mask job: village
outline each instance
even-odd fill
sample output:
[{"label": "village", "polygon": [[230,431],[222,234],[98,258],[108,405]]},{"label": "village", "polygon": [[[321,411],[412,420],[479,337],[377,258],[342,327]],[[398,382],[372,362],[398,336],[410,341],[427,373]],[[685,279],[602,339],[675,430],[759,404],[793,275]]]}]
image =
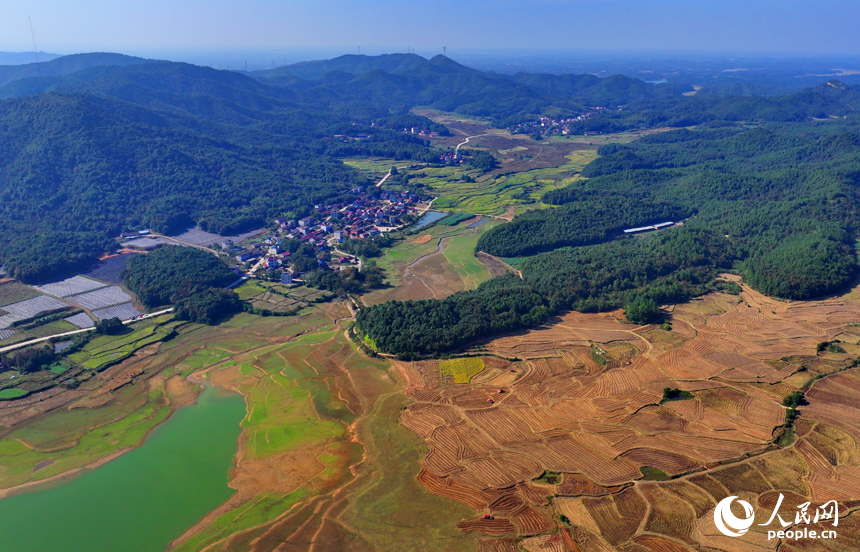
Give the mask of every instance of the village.
[{"label": "village", "polygon": [[[537,133],[541,134],[566,136],[572,133],[569,125],[591,119],[607,109],[604,107],[595,107],[574,117],[558,119],[543,117],[536,121],[529,121],[517,124],[510,128],[512,134],[532,134]],[[589,131],[584,134],[594,134]]]},{"label": "village", "polygon": [[[287,285],[300,282],[301,274],[312,270],[332,270],[339,271],[351,266],[361,267],[361,260],[357,255],[343,251],[339,247],[348,240],[372,239],[409,225],[429,208],[431,199],[408,191],[380,191],[372,196],[367,194],[359,187],[351,191],[358,196],[351,202],[344,202],[327,205],[315,205],[313,215],[297,219],[278,218],[274,220],[275,229],[249,241],[244,248],[233,248],[232,255],[246,276],[268,279],[278,275],[281,283]],[[310,268],[306,262],[296,262],[295,247],[305,244],[312,248],[316,259],[316,265]]]}]

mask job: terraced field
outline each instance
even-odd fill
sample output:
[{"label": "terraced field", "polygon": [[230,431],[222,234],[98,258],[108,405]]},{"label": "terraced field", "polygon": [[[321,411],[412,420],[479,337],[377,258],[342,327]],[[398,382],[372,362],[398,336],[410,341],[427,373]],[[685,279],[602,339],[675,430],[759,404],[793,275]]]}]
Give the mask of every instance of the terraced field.
[{"label": "terraced field", "polygon": [[249,302],[253,307],[278,312],[288,313],[301,311],[309,306],[314,300],[327,294],[325,291],[303,286],[291,287],[254,280],[250,280],[235,289],[241,299]]},{"label": "terraced field", "polygon": [[[840,501],[840,516],[849,517],[860,502],[860,367],[851,368],[860,334],[860,299],[854,293],[821,301],[790,303],[772,301],[745,287],[740,297],[716,294],[673,308],[671,333],[652,326],[638,327],[620,322],[620,313],[566,315],[550,326],[475,345],[501,357],[525,359],[515,362],[484,356],[487,368],[477,376],[456,378],[457,383],[440,387],[429,382],[427,363],[397,363],[407,381],[406,393],[415,401],[401,415],[401,423],[423,439],[428,447],[419,478],[428,490],[474,509],[472,519],[456,524],[461,531],[481,536],[478,550],[503,548],[511,539],[527,550],[680,550],[700,546],[716,550],[769,549],[766,526],[751,531],[741,546],[719,533],[713,525],[713,507],[726,496],[738,495],[759,506],[774,505],[780,492],[786,495],[786,511],[808,500],[817,506],[829,500]],[[786,420],[782,399],[799,388],[805,391],[810,404],[801,407],[795,442],[782,447],[774,442]],[[816,352],[816,343],[838,339],[852,350],[846,353]],[[694,398],[661,403],[664,386],[689,391]],[[860,525],[846,528],[842,549],[860,541]],[[667,474],[667,481],[645,481],[642,471]],[[598,344],[606,364],[595,362],[591,345]],[[440,361],[441,373],[451,373],[452,361]],[[551,484],[543,476],[546,472],[559,474]]]},{"label": "terraced field", "polygon": [[146,346],[160,342],[182,323],[177,321],[170,321],[168,317],[155,318],[153,323],[144,325],[129,334],[118,336],[100,336],[93,339],[84,349],[69,356],[71,361],[85,368],[99,371],[110,365],[129,357],[136,351]]},{"label": "terraced field", "polygon": [[581,178],[579,174],[584,166],[597,157],[595,150],[588,149],[571,152],[564,156],[566,160],[560,167],[535,169],[510,175],[503,175],[478,178],[474,184],[434,175],[431,170],[425,169],[418,172],[427,174],[427,178],[418,178],[414,180],[432,188],[434,195],[440,195],[433,207],[446,211],[494,215],[506,215],[509,206],[516,206],[534,208],[535,204],[540,205],[539,198],[547,191],[565,186]]}]

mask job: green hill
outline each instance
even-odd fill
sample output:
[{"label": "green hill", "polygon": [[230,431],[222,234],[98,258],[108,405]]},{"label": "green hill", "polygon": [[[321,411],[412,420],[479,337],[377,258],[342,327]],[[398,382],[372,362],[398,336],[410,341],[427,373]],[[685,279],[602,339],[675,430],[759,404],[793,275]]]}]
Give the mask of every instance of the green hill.
[{"label": "green hill", "polygon": [[150,227],[163,233],[197,223],[210,231],[228,233],[248,229],[287,211],[306,212],[316,203],[336,197],[366,180],[340,162],[307,150],[270,143],[264,147],[227,142],[164,124],[164,116],[106,97],[44,94],[0,103],[0,126],[3,130],[0,151],[0,229],[5,239],[0,244],[0,259],[13,275],[27,281],[41,280],[83,266],[111,244],[110,237],[127,228]]},{"label": "green hill", "polygon": [[101,66],[119,66],[143,64],[152,61],[143,58],[111,53],[85,53],[58,57],[41,63],[30,63],[19,65],[10,65],[0,66],[0,86],[21,79],[33,77],[45,77],[66,75],[92,67]]}]

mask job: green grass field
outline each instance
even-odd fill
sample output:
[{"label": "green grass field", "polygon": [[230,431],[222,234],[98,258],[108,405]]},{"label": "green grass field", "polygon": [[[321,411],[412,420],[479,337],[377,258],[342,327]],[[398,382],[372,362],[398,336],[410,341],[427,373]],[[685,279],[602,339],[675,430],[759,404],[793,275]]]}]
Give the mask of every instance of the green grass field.
[{"label": "green grass field", "polygon": [[[444,211],[496,215],[504,215],[509,206],[516,206],[521,210],[539,207],[539,198],[547,191],[565,186],[579,179],[579,173],[583,167],[597,157],[596,150],[584,150],[575,150],[566,156],[568,163],[556,168],[537,169],[509,175],[486,177],[479,171],[464,166],[422,167],[414,169],[400,169],[400,173],[410,175],[410,186],[418,184],[422,185],[421,191],[437,197],[433,208]],[[345,163],[355,168],[382,177],[393,165],[402,166],[407,162],[398,162],[391,159],[345,159]],[[470,178],[476,182],[465,182],[464,177]]]},{"label": "green grass field", "polygon": [[341,160],[347,165],[360,171],[373,174],[381,178],[387,174],[392,167],[401,167],[411,165],[412,161],[399,161],[391,159],[381,158],[347,158]]},{"label": "green grass field", "polygon": [[240,300],[248,300],[265,292],[265,289],[259,286],[256,280],[248,280],[233,290],[239,295]]},{"label": "green grass field", "polygon": [[15,281],[0,284],[0,307],[15,303],[36,297],[42,294],[30,287]]},{"label": "green grass field", "polygon": [[18,398],[26,395],[28,393],[24,390],[13,388],[8,388],[6,389],[0,390],[0,400],[6,400]]}]

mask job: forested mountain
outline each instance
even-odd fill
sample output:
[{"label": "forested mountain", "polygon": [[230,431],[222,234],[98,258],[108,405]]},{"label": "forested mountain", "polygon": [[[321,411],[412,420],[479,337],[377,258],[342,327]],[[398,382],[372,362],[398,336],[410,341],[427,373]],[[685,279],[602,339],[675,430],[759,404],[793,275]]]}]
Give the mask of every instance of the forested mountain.
[{"label": "forested mountain", "polygon": [[[13,81],[31,77],[45,77],[65,75],[96,66],[117,66],[141,64],[151,61],[143,58],[111,53],[89,53],[85,54],[77,54],[52,58],[48,61],[44,60],[40,63],[29,63],[21,65],[0,65],[0,86]],[[31,57],[35,54],[27,54]]]},{"label": "forested mountain", "polygon": [[268,70],[253,72],[249,74],[269,79],[280,77],[298,77],[309,80],[317,79],[327,74],[339,72],[348,73],[355,75],[377,71],[393,74],[401,74],[436,73],[440,74],[463,73],[479,73],[481,72],[462,65],[445,56],[437,56],[429,60],[416,54],[385,54],[377,56],[355,55],[345,55],[333,59],[303,62]]},{"label": "forested mountain", "polygon": [[365,183],[364,178],[336,160],[301,149],[270,144],[264,147],[226,142],[159,123],[160,116],[106,97],[41,95],[0,103],[0,230],[5,238],[0,243],[0,258],[14,276],[33,281],[76,268],[91,261],[123,229],[149,227],[165,233],[196,223],[212,231],[225,233],[241,231],[287,211],[307,212],[314,204],[343,194],[351,187]]},{"label": "forested mountain", "polygon": [[640,80],[622,76],[601,79],[592,75],[536,75],[520,74],[513,76],[481,72],[459,64],[449,58],[440,55],[428,60],[413,54],[392,54],[378,57],[349,55],[326,61],[308,62],[249,74],[265,82],[295,91],[311,91],[316,100],[332,107],[348,102],[366,102],[377,107],[400,111],[419,106],[427,106],[446,111],[454,111],[490,118],[503,126],[542,115],[555,116],[570,116],[584,111],[586,106],[627,104],[631,101],[678,96],[689,88],[647,84]]}]

